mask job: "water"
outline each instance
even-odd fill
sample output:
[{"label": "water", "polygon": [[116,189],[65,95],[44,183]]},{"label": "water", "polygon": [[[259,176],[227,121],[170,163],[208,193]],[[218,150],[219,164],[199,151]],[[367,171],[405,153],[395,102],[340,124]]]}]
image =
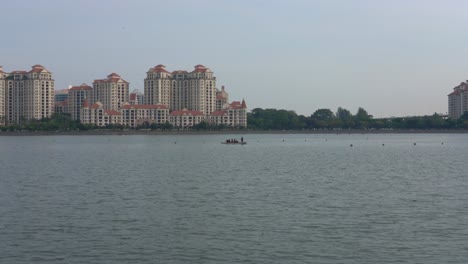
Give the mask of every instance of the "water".
[{"label": "water", "polygon": [[398,135],[244,135],[247,146],[220,145],[221,140],[240,136],[228,135],[104,136],[68,136],[0,137],[0,263],[468,263],[468,135],[402,134]]}]

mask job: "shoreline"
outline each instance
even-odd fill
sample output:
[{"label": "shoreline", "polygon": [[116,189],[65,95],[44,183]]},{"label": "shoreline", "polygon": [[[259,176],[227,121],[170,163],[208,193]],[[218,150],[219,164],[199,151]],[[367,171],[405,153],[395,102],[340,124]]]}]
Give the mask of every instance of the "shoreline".
[{"label": "shoreline", "polygon": [[0,131],[0,136],[83,136],[112,135],[191,135],[213,135],[236,134],[248,135],[249,134],[338,134],[336,135],[345,134],[468,134],[468,129],[453,130],[445,129],[433,129],[431,130],[280,130],[236,130],[214,131],[208,131],[174,130],[169,131],[153,130],[100,130],[78,131]]}]

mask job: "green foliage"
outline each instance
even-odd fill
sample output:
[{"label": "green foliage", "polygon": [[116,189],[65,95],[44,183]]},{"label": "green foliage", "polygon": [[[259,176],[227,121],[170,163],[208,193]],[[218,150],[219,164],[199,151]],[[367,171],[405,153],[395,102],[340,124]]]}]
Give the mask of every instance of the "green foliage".
[{"label": "green foliage", "polygon": [[468,128],[468,112],[458,120],[444,118],[437,114],[430,116],[405,117],[374,119],[364,108],[360,107],[354,116],[349,110],[339,107],[335,114],[329,109],[318,109],[309,117],[298,115],[293,111],[255,108],[248,115],[248,128],[256,130],[301,130],[305,129],[318,130],[341,130],[346,129],[369,130],[377,130],[384,129],[388,130],[409,129],[416,129],[420,130],[431,129],[443,129]]}]

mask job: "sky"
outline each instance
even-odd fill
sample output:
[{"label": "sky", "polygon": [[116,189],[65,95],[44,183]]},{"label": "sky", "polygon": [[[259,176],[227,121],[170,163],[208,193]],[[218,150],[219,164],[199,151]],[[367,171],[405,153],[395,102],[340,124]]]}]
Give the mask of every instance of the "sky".
[{"label": "sky", "polygon": [[23,0],[19,1],[2,1],[0,52],[0,63],[6,72],[17,70],[29,70],[32,65],[41,64],[53,73],[56,89],[64,89],[70,85],[91,84],[96,79],[102,79],[114,71],[130,83],[130,90],[137,89],[143,91],[143,81],[148,70],[158,64],[166,65],[168,70],[192,70],[195,65],[202,64],[211,69],[217,78],[217,87],[225,86],[231,100],[245,100],[250,111],[255,108],[271,108],[293,110],[302,115],[311,115],[316,109],[327,108],[335,112],[339,106],[355,113],[360,106],[375,117],[426,115],[448,112],[447,96],[457,84],[468,79],[468,1],[457,0],[217,0]]}]

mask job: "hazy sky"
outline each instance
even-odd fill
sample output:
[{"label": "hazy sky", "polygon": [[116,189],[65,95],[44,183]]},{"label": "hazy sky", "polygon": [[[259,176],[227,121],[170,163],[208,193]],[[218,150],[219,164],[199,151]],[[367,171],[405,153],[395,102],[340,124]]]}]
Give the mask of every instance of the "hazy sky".
[{"label": "hazy sky", "polygon": [[137,89],[143,90],[143,81],[149,68],[162,63],[170,70],[192,70],[194,65],[202,64],[214,71],[219,89],[224,84],[232,100],[245,99],[250,110],[257,107],[295,110],[298,114],[310,115],[318,108],[329,108],[335,111],[340,105],[354,113],[361,106],[376,117],[419,115],[447,112],[447,94],[458,84],[468,78],[468,1],[432,0],[345,0],[339,1],[261,0],[169,0],[49,0],[24,0],[20,1],[2,1],[0,20],[2,31],[0,43],[0,63],[5,71],[29,70],[31,65],[42,64],[54,74],[57,90],[102,78],[115,71],[130,83],[130,90]]}]

